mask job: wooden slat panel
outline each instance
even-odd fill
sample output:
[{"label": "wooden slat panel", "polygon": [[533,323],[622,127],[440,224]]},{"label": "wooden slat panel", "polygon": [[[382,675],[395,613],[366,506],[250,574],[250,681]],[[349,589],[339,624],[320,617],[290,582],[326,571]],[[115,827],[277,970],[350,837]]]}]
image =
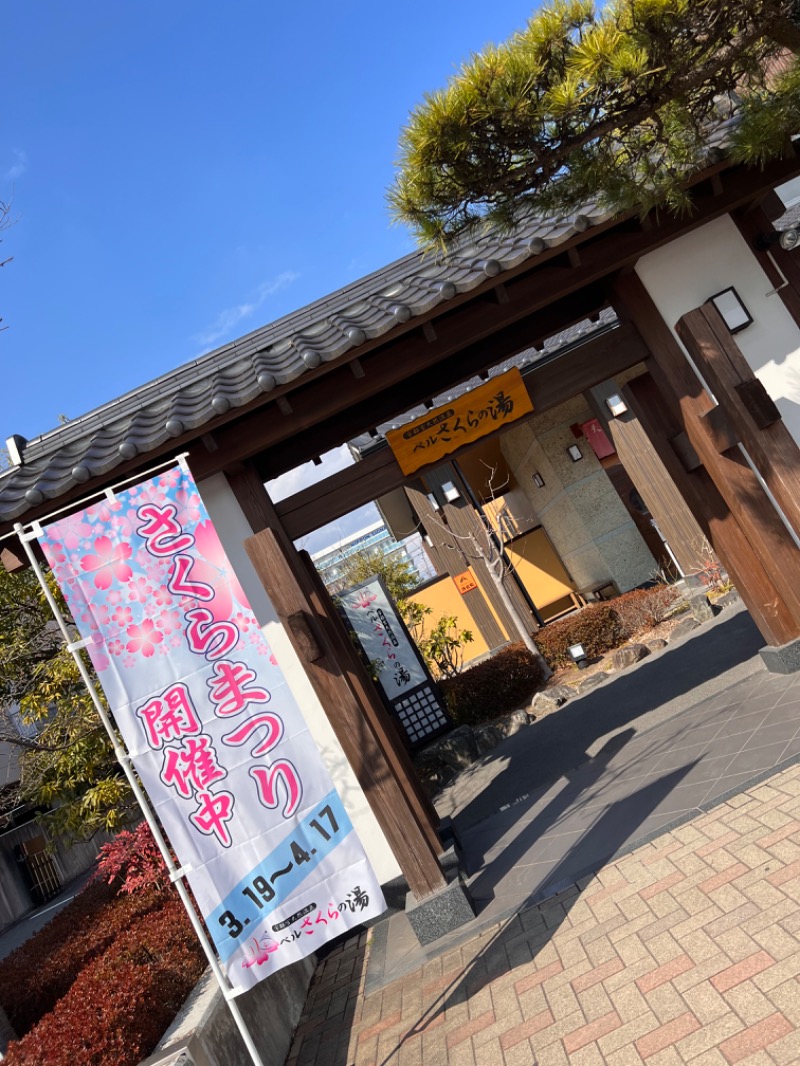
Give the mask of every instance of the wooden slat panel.
[{"label": "wooden slat panel", "polygon": [[[431,540],[430,554],[438,573],[458,574],[467,569],[473,561],[465,555],[461,546],[431,504],[425,492],[410,485],[406,490],[410,501]],[[469,609],[484,640],[490,649],[502,646],[507,639],[485,599],[483,591],[479,588],[465,594]]]}]

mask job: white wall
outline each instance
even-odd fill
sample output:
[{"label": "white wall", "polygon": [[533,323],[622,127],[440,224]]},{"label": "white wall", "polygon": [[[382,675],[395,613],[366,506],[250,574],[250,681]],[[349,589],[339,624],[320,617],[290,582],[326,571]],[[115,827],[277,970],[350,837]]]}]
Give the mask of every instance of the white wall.
[{"label": "white wall", "polygon": [[672,328],[683,314],[703,304],[709,297],[733,285],[754,320],[753,324],[735,335],[735,340],[753,370],[777,404],[786,425],[796,440],[800,443],[800,331],[785,308],[779,295],[766,295],[773,287],[747,243],[728,215],[698,228],[640,259],[635,269],[667,324]]},{"label": "white wall", "polygon": [[380,882],[385,883],[401,874],[399,866],[333,731],[326,715],[259,579],[242,545],[253,532],[223,474],[201,481],[198,488],[221,541],[281,668],[303,714],[333,781],[358,834]]}]

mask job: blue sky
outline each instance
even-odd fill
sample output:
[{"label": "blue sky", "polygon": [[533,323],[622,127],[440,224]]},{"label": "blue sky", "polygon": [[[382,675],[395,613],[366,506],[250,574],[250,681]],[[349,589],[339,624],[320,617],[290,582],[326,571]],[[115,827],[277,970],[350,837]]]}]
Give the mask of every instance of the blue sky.
[{"label": "blue sky", "polygon": [[72,418],[349,282],[413,249],[406,231],[390,224],[383,193],[391,181],[399,129],[424,92],[440,86],[468,54],[522,26],[532,9],[516,3],[476,0],[411,1],[399,6],[344,0],[331,4],[284,5],[231,0],[227,4],[170,0],[52,2],[13,0],[3,8],[6,101],[0,146],[0,199],[11,200],[16,224],[2,235],[0,260],[14,256],[0,271],[0,348],[4,386],[0,393],[0,438],[17,432],[30,439],[56,425],[61,414]]}]

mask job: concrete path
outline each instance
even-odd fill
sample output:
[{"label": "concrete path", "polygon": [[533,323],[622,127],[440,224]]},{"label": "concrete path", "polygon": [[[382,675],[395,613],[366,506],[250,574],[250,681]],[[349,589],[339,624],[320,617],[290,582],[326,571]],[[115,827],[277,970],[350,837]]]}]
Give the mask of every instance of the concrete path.
[{"label": "concrete path", "polygon": [[640,664],[509,739],[459,779],[436,804],[451,815],[478,914],[469,925],[423,950],[403,914],[395,914],[321,963],[289,1063],[323,1065],[475,1063],[675,1064],[800,1063],[800,940],[800,769],[800,678],[769,675],[757,655],[759,637],[745,611],[727,613],[683,642]]}]

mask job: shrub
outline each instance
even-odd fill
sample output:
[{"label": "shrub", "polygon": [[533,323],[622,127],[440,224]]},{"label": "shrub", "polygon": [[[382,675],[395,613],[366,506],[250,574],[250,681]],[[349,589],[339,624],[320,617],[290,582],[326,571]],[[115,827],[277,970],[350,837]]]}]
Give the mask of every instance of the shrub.
[{"label": "shrub", "polygon": [[459,725],[476,725],[514,710],[525,704],[542,685],[544,680],[540,663],[521,642],[502,650],[495,655],[453,677],[442,680],[440,686],[454,721]]},{"label": "shrub", "polygon": [[110,885],[117,884],[119,891],[125,895],[152,889],[165,889],[169,883],[169,872],[147,822],[142,821],[132,832],[125,830],[118,833],[113,840],[100,848],[98,868],[94,876],[104,880]]},{"label": "shrub", "polygon": [[588,605],[580,611],[548,625],[536,634],[536,643],[550,666],[554,669],[572,663],[567,650],[570,645],[581,643],[590,658],[604,654],[664,620],[680,595],[672,586],[658,585],[646,589],[635,589],[610,601]]},{"label": "shrub", "polygon": [[598,656],[620,645],[627,639],[627,635],[612,604],[607,602],[589,605],[576,613],[546,626],[536,634],[536,643],[551,668],[568,665],[571,661],[567,648],[577,643],[582,644],[589,657]]},{"label": "shrub", "polygon": [[627,638],[633,637],[657,625],[665,619],[679,598],[679,594],[673,586],[661,584],[651,588],[635,589],[614,599],[611,604],[620,621]]},{"label": "shrub", "polygon": [[103,955],[91,961],[57,1005],[25,1037],[11,1044],[3,1066],[22,1066],[134,1066],[150,1054],[204,970],[205,960],[180,900],[162,895],[162,906],[119,935]]},{"label": "shrub", "polygon": [[91,961],[104,953],[119,936],[151,911],[163,906],[165,894],[154,891],[127,897],[116,896],[116,891],[105,884],[92,883],[85,888],[52,920],[24,944],[0,963],[0,1000],[16,1033],[22,1036],[67,993],[81,972]]}]

